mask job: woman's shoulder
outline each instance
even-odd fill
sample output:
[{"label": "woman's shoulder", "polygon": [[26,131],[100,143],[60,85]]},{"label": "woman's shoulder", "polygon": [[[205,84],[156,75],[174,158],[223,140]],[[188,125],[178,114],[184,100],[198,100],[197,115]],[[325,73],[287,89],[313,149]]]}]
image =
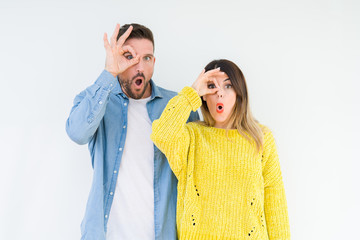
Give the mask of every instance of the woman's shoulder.
[{"label": "woman's shoulder", "polygon": [[273,147],[275,143],[275,141],[274,137],[273,132],[268,126],[261,124],[259,124],[260,127],[263,133],[264,141],[264,143],[265,147],[269,147],[269,146]]},{"label": "woman's shoulder", "polygon": [[269,127],[263,124],[259,123],[258,124],[258,125],[262,131],[264,135],[266,135],[272,132]]}]

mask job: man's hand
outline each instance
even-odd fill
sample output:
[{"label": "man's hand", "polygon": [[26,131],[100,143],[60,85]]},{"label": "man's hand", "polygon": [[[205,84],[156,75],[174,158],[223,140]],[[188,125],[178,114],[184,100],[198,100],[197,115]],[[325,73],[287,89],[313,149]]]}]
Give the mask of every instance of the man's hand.
[{"label": "man's hand", "polygon": [[224,72],[220,72],[220,68],[218,68],[205,72],[205,69],[201,72],[197,79],[193,84],[192,87],[196,90],[200,97],[209,94],[213,94],[217,92],[220,88],[216,80],[216,77],[220,77],[224,75]]},{"label": "man's hand", "polygon": [[104,35],[104,45],[106,52],[106,56],[105,69],[109,72],[115,77],[130,67],[138,63],[139,61],[139,56],[136,56],[134,49],[129,46],[123,46],[126,40],[130,34],[133,28],[131,25],[124,34],[116,41],[119,31],[121,25],[117,24],[114,32],[111,38],[109,43],[106,32]]}]

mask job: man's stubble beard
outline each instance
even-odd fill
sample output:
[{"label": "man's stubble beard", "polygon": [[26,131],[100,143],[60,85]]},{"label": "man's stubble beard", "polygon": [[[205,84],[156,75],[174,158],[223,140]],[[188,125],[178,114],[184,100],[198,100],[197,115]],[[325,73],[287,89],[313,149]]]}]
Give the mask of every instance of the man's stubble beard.
[{"label": "man's stubble beard", "polygon": [[125,94],[129,97],[133,99],[141,99],[143,96],[145,92],[149,86],[150,80],[146,82],[144,77],[144,85],[143,89],[140,93],[132,91],[131,87],[133,80],[121,80],[119,77],[119,82],[122,89]]}]

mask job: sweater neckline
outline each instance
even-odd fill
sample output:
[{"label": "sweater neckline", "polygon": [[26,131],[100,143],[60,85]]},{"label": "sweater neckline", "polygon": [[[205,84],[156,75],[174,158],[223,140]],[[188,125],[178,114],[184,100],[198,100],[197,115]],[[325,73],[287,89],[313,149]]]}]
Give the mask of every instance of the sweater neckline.
[{"label": "sweater neckline", "polygon": [[213,127],[209,127],[208,125],[209,130],[215,134],[220,135],[226,137],[232,138],[237,137],[240,135],[237,129],[225,129]]}]

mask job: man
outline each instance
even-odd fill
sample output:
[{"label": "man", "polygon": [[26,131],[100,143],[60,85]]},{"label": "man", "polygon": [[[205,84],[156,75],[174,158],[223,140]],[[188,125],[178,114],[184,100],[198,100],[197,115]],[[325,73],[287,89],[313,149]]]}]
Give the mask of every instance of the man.
[{"label": "man", "polygon": [[[176,239],[176,192],[177,181],[169,166],[166,158],[153,144],[150,138],[152,122],[160,116],[168,101],[173,97],[175,93],[156,86],[151,78],[153,74],[155,60],[154,53],[154,42],[152,32],[147,28],[138,24],[125,25],[121,27],[118,23],[109,43],[106,33],[104,36],[104,44],[106,52],[106,58],[105,69],[95,83],[76,96],[66,127],[69,137],[78,144],[88,144],[94,170],[92,187],[90,193],[84,218],[81,225],[82,239],[87,240],[142,239],[160,239],[167,240]],[[194,111],[189,120],[198,120],[198,115]]]}]

